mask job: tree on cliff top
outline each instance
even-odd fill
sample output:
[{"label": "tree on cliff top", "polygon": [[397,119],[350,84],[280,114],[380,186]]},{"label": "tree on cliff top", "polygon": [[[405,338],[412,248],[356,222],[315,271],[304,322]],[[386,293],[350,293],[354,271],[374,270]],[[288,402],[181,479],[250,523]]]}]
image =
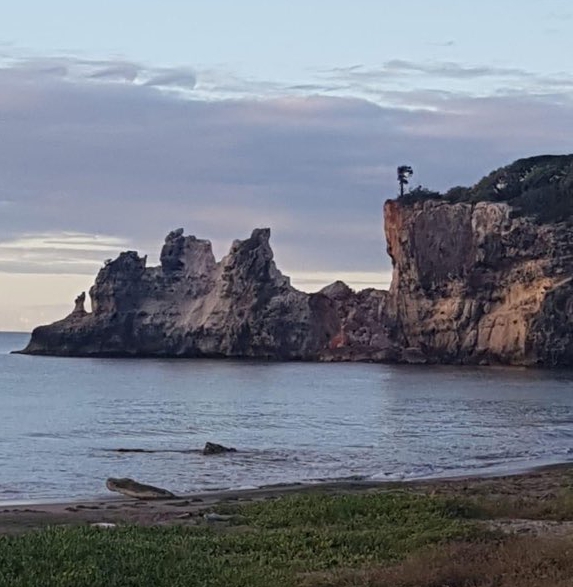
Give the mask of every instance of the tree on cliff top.
[{"label": "tree on cliff top", "polygon": [[413,174],[413,170],[411,166],[403,165],[397,168],[398,181],[400,185],[400,196],[403,197],[404,195],[404,186],[409,184],[408,180]]}]

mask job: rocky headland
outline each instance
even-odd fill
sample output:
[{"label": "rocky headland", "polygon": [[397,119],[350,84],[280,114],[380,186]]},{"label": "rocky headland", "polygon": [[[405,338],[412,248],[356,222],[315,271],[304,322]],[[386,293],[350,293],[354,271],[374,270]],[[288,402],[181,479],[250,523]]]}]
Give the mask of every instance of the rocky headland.
[{"label": "rocky headland", "polygon": [[80,295],[71,314],[57,323],[36,328],[24,353],[69,356],[135,356],[260,358],[282,360],[349,360],[465,364],[505,364],[549,367],[573,365],[573,155],[535,157],[521,160],[493,172],[471,188],[456,187],[443,194],[419,188],[384,204],[384,225],[388,252],[393,262],[393,278],[389,292],[370,289],[355,292],[339,281],[312,295],[295,289],[274,264],[269,229],[256,229],[248,239],[234,242],[228,255],[217,263],[209,242],[185,235],[181,229],[167,235],[158,267],[147,267],[145,258],[130,250],[104,265],[90,290],[91,312],[85,310],[85,294]]},{"label": "rocky headland", "polygon": [[86,311],[84,293],[76,299],[74,309],[66,318],[53,324],[36,328],[24,353],[67,356],[212,357],[260,358],[283,360],[316,360],[343,355],[348,358],[383,358],[387,344],[383,319],[386,292],[368,290],[356,293],[342,283],[335,283],[319,293],[309,294],[295,289],[275,265],[269,241],[270,229],[255,229],[249,239],[233,242],[229,253],[220,262],[216,261],[209,241],[183,235],[183,229],[169,233],[161,252],[159,267],[146,267],[146,258],[133,251],[124,252],[101,269],[90,292],[91,312]]}]

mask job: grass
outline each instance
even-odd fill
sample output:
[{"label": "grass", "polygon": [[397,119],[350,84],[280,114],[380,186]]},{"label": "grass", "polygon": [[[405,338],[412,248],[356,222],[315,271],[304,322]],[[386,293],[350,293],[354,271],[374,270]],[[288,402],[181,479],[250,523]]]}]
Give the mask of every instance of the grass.
[{"label": "grass", "polygon": [[337,569],[361,569],[393,564],[429,545],[471,538],[477,532],[467,521],[459,519],[445,500],[401,493],[336,496],[319,494],[286,497],[275,501],[256,503],[235,508],[240,525],[224,529],[171,527],[126,527],[108,530],[85,527],[74,528],[58,527],[16,537],[0,537],[0,586],[21,587],[164,587],[276,587],[297,585],[315,573],[325,573]]},{"label": "grass", "polygon": [[570,587],[573,581],[573,543],[569,540],[558,540],[549,538],[509,537],[499,541],[456,542],[436,548],[424,549],[410,556],[399,564],[362,570],[351,570],[309,575],[304,583],[305,587]]},{"label": "grass", "polygon": [[573,585],[573,541],[571,536],[533,535],[505,535],[482,521],[500,518],[527,518],[531,520],[573,520],[573,489],[565,485],[542,498],[514,491],[504,494],[485,492],[481,493],[417,494],[401,490],[353,495],[302,494],[269,501],[218,506],[217,512],[233,514],[233,525],[153,527],[126,526],[108,530],[86,527],[55,527],[14,537],[0,537],[0,587],[365,587],[563,587]]},{"label": "grass", "polygon": [[573,490],[569,488],[563,488],[555,493],[541,497],[529,495],[493,496],[476,495],[452,498],[446,500],[449,508],[459,516],[468,519],[475,519],[490,520],[503,518],[511,519],[543,520],[560,522],[565,521],[573,521]]}]

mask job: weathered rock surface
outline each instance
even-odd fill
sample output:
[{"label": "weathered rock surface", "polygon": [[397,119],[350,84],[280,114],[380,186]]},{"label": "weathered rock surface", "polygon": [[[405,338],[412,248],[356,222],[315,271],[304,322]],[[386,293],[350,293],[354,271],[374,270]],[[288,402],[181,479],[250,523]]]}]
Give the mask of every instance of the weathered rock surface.
[{"label": "weathered rock surface", "polygon": [[331,337],[328,348],[323,349],[320,355],[321,360],[326,361],[348,360],[359,361],[382,361],[391,359],[395,354],[388,337],[388,327],[385,310],[388,292],[369,288],[361,291],[355,292],[340,280],[320,290],[319,294],[326,297],[331,303],[336,313],[332,324],[336,327],[335,335]]},{"label": "weathered rock surface", "polygon": [[[386,307],[386,320],[391,330],[390,336],[400,350],[399,360],[418,362],[535,365],[549,366],[573,364],[573,234],[571,226],[573,206],[573,156],[533,158],[519,161],[490,175],[455,201],[446,197],[403,201],[393,199],[385,204],[385,229],[389,253],[395,269]],[[475,202],[476,195],[487,200]]]},{"label": "weathered rock surface", "polygon": [[348,354],[367,360],[372,352],[383,357],[387,343],[382,325],[370,318],[382,316],[386,293],[371,291],[356,293],[347,288],[340,296],[338,291],[308,294],[295,289],[275,265],[269,243],[270,229],[256,229],[247,240],[234,242],[228,255],[216,263],[209,241],[187,236],[179,229],[168,234],[161,253],[161,266],[146,268],[146,259],[133,251],[121,253],[117,259],[107,262],[100,271],[90,292],[92,312],[84,311],[84,294],[78,298],[73,312],[61,321],[35,329],[24,353],[69,356],[139,356],[263,358],[285,360],[345,359]]},{"label": "weathered rock surface", "polygon": [[177,497],[174,494],[167,490],[149,485],[140,483],[129,478],[108,478],[106,482],[107,489],[113,492],[117,492],[130,497],[143,500],[148,499],[169,499]]},{"label": "weathered rock surface", "polygon": [[92,312],[85,312],[83,295],[77,298],[73,312],[62,321],[35,329],[25,353],[83,356],[247,357],[286,360],[356,360],[434,363],[505,364],[551,366],[573,364],[573,155],[557,157],[545,156],[520,160],[487,176],[472,188],[454,188],[444,195],[419,189],[384,205],[387,248],[393,263],[393,282],[388,292],[369,289],[357,293],[339,281],[312,295],[296,290],[274,264],[268,229],[256,229],[248,240],[234,242],[228,255],[217,263],[208,241],[184,235],[182,229],[170,233],[161,252],[161,266],[146,268],[146,259],[129,250],[104,266],[90,291]]}]

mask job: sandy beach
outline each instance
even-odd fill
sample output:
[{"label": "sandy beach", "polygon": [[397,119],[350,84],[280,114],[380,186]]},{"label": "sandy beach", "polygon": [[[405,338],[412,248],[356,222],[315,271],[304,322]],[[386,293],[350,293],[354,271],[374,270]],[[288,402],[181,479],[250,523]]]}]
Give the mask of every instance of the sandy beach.
[{"label": "sandy beach", "polygon": [[0,505],[0,534],[18,534],[48,526],[106,524],[151,526],[156,525],[174,525],[193,526],[212,523],[204,515],[223,505],[276,499],[286,495],[321,492],[332,495],[392,491],[398,490],[430,495],[483,499],[494,501],[500,499],[522,503],[542,504],[557,499],[573,487],[573,464],[561,464],[534,469],[524,473],[492,477],[468,477],[401,482],[353,481],[338,481],[315,484],[297,484],[272,486],[255,489],[216,491],[195,494],[169,499],[144,500],[116,498],[111,493],[109,499],[45,504]]}]

